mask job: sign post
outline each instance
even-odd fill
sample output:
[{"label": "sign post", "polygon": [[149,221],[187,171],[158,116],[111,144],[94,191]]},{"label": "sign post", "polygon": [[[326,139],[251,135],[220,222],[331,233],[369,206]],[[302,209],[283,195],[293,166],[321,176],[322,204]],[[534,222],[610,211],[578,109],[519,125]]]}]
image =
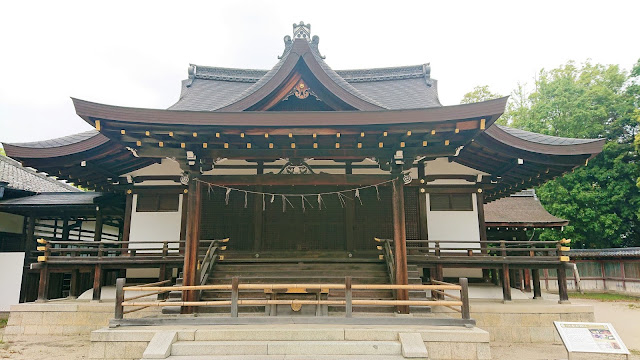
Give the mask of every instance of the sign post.
[{"label": "sign post", "polygon": [[562,322],[554,321],[555,326],[564,344],[568,354],[568,359],[571,360],[573,353],[587,353],[618,354],[625,355],[628,360],[630,353],[613,327],[610,323]]}]

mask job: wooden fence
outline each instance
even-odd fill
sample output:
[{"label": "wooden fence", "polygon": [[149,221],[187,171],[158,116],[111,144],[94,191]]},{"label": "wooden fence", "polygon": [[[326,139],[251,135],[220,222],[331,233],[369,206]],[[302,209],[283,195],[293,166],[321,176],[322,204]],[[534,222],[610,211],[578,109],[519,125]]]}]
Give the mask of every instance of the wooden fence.
[{"label": "wooden fence", "polygon": [[[460,277],[460,285],[456,284],[440,282],[428,285],[363,284],[352,284],[351,277],[345,277],[345,284],[268,284],[240,283],[239,278],[235,276],[230,284],[184,286],[164,286],[167,282],[133,286],[125,286],[126,279],[121,278],[116,281],[116,289],[115,320],[122,320],[125,314],[151,307],[177,306],[186,307],[203,307],[230,306],[230,317],[238,317],[239,306],[265,306],[265,313],[271,305],[294,305],[341,306],[345,307],[345,318],[352,318],[353,306],[444,306],[452,309],[460,313],[463,320],[470,320],[470,313],[468,291],[468,280]],[[327,292],[332,289],[345,290],[344,300],[323,300],[319,298],[315,300],[301,299],[240,299],[239,293],[244,290],[262,290],[266,294],[275,291],[285,291],[295,289],[304,293],[315,293],[319,291]],[[361,290],[430,290],[452,300],[433,299],[421,300],[395,300],[353,299],[353,292]],[[231,290],[231,300],[199,301],[168,301],[164,299],[152,301],[135,301],[144,297],[162,294],[173,291],[202,291],[205,290]],[[127,291],[132,292],[146,292],[145,294],[125,297]],[[459,295],[449,294],[447,290],[459,291]],[[133,308],[125,311],[125,307]]]}]

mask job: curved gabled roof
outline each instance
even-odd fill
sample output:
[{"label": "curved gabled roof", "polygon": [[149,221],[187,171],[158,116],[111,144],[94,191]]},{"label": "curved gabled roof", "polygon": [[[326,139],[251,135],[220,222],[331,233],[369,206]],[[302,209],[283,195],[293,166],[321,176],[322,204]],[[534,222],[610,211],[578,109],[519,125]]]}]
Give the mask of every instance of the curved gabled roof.
[{"label": "curved gabled roof", "polygon": [[478,136],[462,150],[456,159],[459,163],[490,174],[501,180],[495,188],[488,191],[485,195],[486,201],[492,201],[524,189],[534,187],[586,163],[590,159],[601,152],[606,139],[583,139],[563,138],[539,134],[494,124]]},{"label": "curved gabled roof", "polygon": [[96,130],[91,130],[81,133],[43,141],[20,143],[2,143],[8,156],[20,160],[24,166],[32,167],[49,174],[87,188],[94,189],[105,189],[110,184],[117,182],[120,175],[149,165],[157,161],[153,159],[137,158],[123,145],[111,140]]},{"label": "curved gabled roof", "polygon": [[430,68],[428,64],[383,68],[346,70],[332,70],[319,53],[316,42],[309,42],[302,38],[286,44],[285,52],[278,63],[271,70],[241,69],[191,65],[189,79],[183,81],[180,99],[168,109],[173,110],[206,111],[239,111],[250,104],[254,104],[277,88],[297,66],[298,62],[303,61],[317,79],[321,80],[322,85],[342,94],[342,99],[354,108],[359,110],[412,109],[441,106],[438,97],[436,81],[430,78]]}]

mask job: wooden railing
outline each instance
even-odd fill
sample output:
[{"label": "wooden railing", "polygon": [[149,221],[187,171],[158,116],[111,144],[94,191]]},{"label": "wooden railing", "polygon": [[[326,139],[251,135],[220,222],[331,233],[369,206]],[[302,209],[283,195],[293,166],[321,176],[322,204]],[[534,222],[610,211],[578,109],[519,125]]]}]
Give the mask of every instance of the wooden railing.
[{"label": "wooden railing", "polygon": [[[568,253],[570,249],[567,245],[571,240],[564,239],[557,241],[507,241],[503,240],[495,241],[439,240],[406,240],[409,260],[438,263],[439,262],[454,261],[462,263],[467,263],[487,261],[514,263],[530,262],[543,263],[557,263],[569,261]],[[375,239],[383,244],[384,249],[391,248],[392,239]]]},{"label": "wooden railing", "polygon": [[387,268],[388,275],[391,283],[395,283],[395,260],[391,246],[391,242],[383,240],[384,239],[374,238],[375,241],[382,244],[376,246],[378,250],[383,253],[379,255],[383,260],[384,258]]},{"label": "wooden railing", "polygon": [[[462,319],[470,320],[468,289],[468,282],[466,278],[460,278],[460,285],[442,282],[436,284],[424,285],[366,284],[352,284],[351,277],[345,277],[345,284],[262,284],[240,283],[239,278],[234,277],[231,284],[187,286],[159,286],[155,284],[132,286],[125,286],[125,278],[117,279],[116,288],[115,319],[122,320],[125,314],[151,307],[177,306],[202,307],[230,306],[230,317],[238,317],[238,307],[243,306],[263,306],[267,307],[273,305],[288,305],[345,306],[345,317],[352,318],[353,306],[444,306],[455,310],[461,313]],[[243,290],[262,290],[266,292],[281,291],[287,289],[303,290],[307,293],[313,293],[335,289],[345,291],[345,300],[274,299],[240,299],[239,293]],[[353,299],[353,291],[366,290],[401,290],[432,290],[452,299],[450,300],[395,300]],[[186,291],[197,291],[210,290],[231,290],[231,300],[175,302],[159,301],[133,301],[143,297],[173,291]],[[138,295],[126,298],[124,294],[128,292],[151,292],[146,294]],[[450,294],[446,291],[459,291],[459,295]],[[125,307],[134,307],[125,311]]]},{"label": "wooden railing", "polygon": [[[185,240],[166,241],[62,241],[39,238],[37,252],[37,262],[51,264],[86,264],[109,263],[119,264],[134,263],[161,263],[173,262],[180,263],[185,258],[180,249],[184,247]],[[200,244],[208,244],[207,252],[201,264],[202,268],[206,268],[208,272],[212,268],[220,248],[219,243],[228,241],[228,239],[221,240],[200,240]]]}]

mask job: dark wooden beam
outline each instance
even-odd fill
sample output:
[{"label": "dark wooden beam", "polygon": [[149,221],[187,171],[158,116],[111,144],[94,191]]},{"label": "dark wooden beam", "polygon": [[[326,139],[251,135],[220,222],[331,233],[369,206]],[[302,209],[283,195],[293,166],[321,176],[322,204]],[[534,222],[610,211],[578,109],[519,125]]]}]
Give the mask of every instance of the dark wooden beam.
[{"label": "dark wooden beam", "polygon": [[103,278],[102,270],[102,266],[99,264],[95,264],[94,268],[94,272],[93,274],[94,276],[93,283],[92,300],[96,301],[100,301],[101,297],[102,278]]},{"label": "dark wooden beam", "polygon": [[229,175],[199,176],[203,181],[221,185],[232,186],[236,185],[241,186],[261,185],[265,186],[276,185],[370,185],[379,183],[394,178],[390,175],[364,175],[330,174],[298,175],[272,174],[264,174],[262,175]]}]

